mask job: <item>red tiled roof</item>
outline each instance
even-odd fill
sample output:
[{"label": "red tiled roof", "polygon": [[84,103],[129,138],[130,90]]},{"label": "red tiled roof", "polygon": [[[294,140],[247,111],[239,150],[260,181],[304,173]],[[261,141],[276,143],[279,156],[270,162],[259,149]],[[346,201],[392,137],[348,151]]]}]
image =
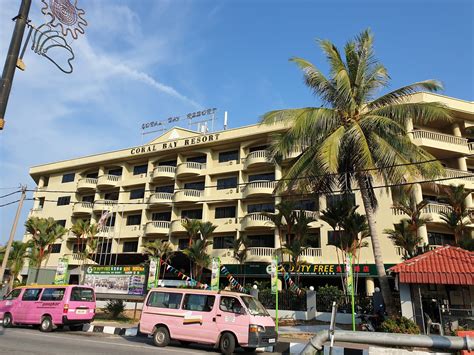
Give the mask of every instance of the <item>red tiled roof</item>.
[{"label": "red tiled roof", "polygon": [[470,252],[461,248],[446,245],[410,259],[390,268],[388,272],[399,273],[399,282],[404,283],[435,284],[474,285],[474,252]]}]

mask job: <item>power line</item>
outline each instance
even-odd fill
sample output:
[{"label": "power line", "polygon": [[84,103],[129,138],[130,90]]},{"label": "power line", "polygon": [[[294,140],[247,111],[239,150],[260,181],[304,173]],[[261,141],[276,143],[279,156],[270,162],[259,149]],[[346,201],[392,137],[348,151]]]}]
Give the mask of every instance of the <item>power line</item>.
[{"label": "power line", "polygon": [[21,192],[21,190],[20,190],[4,195],[0,196],[0,199],[3,198],[16,194]]},{"label": "power line", "polygon": [[19,202],[21,200],[18,200],[14,201],[0,205],[0,209],[2,207],[6,207],[6,206],[14,204]]}]

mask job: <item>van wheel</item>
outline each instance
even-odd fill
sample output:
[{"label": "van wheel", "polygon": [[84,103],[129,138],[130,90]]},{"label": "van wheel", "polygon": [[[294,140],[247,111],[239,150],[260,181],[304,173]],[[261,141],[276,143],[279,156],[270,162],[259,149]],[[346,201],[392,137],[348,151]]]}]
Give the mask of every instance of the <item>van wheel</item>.
[{"label": "van wheel", "polygon": [[51,332],[53,328],[53,324],[52,320],[50,316],[44,316],[42,319],[40,326],[40,331],[45,332]]},{"label": "van wheel", "polygon": [[230,333],[224,333],[221,337],[220,339],[219,348],[222,354],[229,355],[233,354],[235,349],[236,345],[235,337]]},{"label": "van wheel", "polygon": [[170,336],[168,330],[164,327],[158,327],[155,331],[153,335],[153,341],[155,345],[156,346],[161,347],[165,347],[169,344],[170,340]]},{"label": "van wheel", "polygon": [[12,317],[10,313],[5,313],[3,319],[3,327],[8,328],[12,326]]}]

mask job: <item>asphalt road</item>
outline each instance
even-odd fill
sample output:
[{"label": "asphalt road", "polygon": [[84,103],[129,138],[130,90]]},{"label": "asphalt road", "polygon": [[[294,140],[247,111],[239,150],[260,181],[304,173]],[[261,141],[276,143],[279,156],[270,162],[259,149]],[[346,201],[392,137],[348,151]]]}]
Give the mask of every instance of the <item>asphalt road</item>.
[{"label": "asphalt road", "polygon": [[135,354],[166,354],[170,355],[187,354],[206,354],[211,355],[219,353],[211,347],[192,344],[188,346],[182,346],[178,343],[173,343],[169,346],[165,348],[158,348],[153,345],[151,339],[144,337],[124,337],[109,335],[98,333],[92,333],[61,331],[55,331],[51,333],[41,333],[38,329],[24,328],[6,328],[0,327],[0,354],[72,354],[85,354],[89,355],[102,354],[124,355]]}]

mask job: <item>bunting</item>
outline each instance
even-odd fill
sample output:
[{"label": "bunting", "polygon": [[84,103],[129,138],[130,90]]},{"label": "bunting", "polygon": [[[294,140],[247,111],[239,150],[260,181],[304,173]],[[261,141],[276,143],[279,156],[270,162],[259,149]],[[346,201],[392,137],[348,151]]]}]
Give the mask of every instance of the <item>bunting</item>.
[{"label": "bunting", "polygon": [[183,280],[185,280],[189,285],[193,287],[197,287],[202,289],[209,290],[211,289],[209,285],[202,283],[199,282],[186,275],[167,263],[163,260],[161,260],[161,265],[165,265],[167,271],[173,272],[176,275]]},{"label": "bunting", "polygon": [[229,281],[229,285],[230,284],[232,288],[236,289],[240,292],[244,293],[248,293],[248,290],[243,287],[243,286],[239,284],[237,280],[233,277],[225,266],[221,266],[221,271]]},{"label": "bunting", "polygon": [[287,272],[283,266],[279,270],[283,273],[283,277],[284,279],[288,284],[291,290],[295,292],[300,296],[303,292],[294,282],[291,278],[289,273]]}]

